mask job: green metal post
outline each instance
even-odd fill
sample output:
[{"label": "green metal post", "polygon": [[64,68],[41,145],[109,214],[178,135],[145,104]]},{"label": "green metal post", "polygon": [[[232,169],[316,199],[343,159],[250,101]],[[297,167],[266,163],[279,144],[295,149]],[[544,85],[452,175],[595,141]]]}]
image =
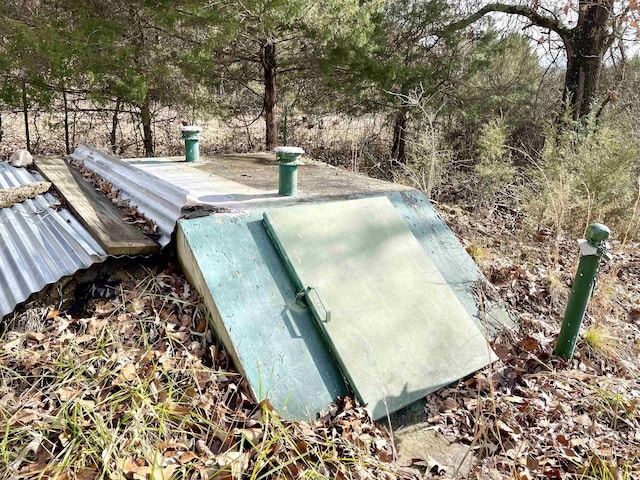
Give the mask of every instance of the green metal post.
[{"label": "green metal post", "polygon": [[195,162],[199,161],[199,146],[200,132],[202,131],[201,127],[195,126],[183,126],[181,128],[182,138],[185,142],[185,157],[187,162]]},{"label": "green metal post", "polygon": [[586,239],[579,240],[581,255],[576,275],[555,350],[555,355],[564,356],[568,361],[572,358],[578,335],[590,297],[592,294],[599,265],[600,258],[610,259],[606,243],[611,231],[603,224],[590,224],[586,231]]},{"label": "green metal post", "polygon": [[296,195],[297,191],[297,172],[298,166],[303,164],[300,160],[301,156],[304,152],[304,150],[298,147],[276,147],[274,151],[276,152],[276,157],[279,162],[279,195],[288,196]]}]

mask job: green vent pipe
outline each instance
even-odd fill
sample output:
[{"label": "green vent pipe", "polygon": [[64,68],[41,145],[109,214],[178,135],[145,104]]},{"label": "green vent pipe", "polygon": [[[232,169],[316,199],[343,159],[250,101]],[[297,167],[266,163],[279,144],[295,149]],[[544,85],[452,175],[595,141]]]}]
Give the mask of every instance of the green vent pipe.
[{"label": "green vent pipe", "polygon": [[282,146],[275,148],[276,158],[279,162],[279,194],[285,196],[292,196],[297,194],[297,170],[299,165],[303,165],[300,159],[304,151],[302,148],[296,147]]},{"label": "green vent pipe", "polygon": [[199,147],[200,133],[202,130],[202,128],[198,126],[182,126],[181,129],[182,138],[185,142],[185,156],[187,162],[195,162],[199,161]]}]

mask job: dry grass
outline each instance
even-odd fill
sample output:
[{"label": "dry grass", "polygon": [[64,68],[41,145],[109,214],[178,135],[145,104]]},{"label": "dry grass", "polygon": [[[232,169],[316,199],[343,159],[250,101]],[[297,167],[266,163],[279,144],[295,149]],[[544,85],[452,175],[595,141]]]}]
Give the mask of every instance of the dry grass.
[{"label": "dry grass", "polygon": [[594,351],[611,359],[616,358],[616,341],[607,327],[596,324],[589,326],[584,333],[584,340]]},{"label": "dry grass", "polygon": [[[614,265],[604,265],[586,316],[573,361],[567,364],[553,354],[577,260],[577,249],[573,240],[565,237],[527,240],[497,221],[456,210],[449,219],[457,232],[471,245],[480,244],[490,239],[477,232],[490,232],[492,242],[501,244],[501,255],[488,256],[481,265],[496,282],[496,287],[520,319],[520,329],[501,333],[492,344],[500,359],[490,368],[457,385],[428,396],[426,408],[429,421],[440,433],[454,436],[469,447],[477,465],[469,477],[481,479],[513,478],[522,479],[547,478],[598,478],[631,480],[640,476],[640,340],[640,245],[614,246]],[[555,256],[556,244],[559,255],[557,264],[550,262]]]},{"label": "dry grass", "polygon": [[[381,479],[414,478],[392,463],[393,450],[387,435],[370,421],[364,410],[345,398],[314,422],[287,422],[278,417],[266,402],[254,404],[241,377],[234,371],[225,352],[214,343],[202,303],[185,279],[173,266],[168,270],[131,276],[120,285],[116,298],[90,300],[85,316],[75,317],[45,305],[28,309],[8,320],[0,345],[0,478],[83,479],[135,478],[156,480],[173,478],[206,479],[249,479],[302,478]],[[127,272],[116,273],[121,279]]]},{"label": "dry grass", "polygon": [[488,249],[484,245],[477,243],[471,243],[464,248],[467,252],[476,263],[476,264],[481,265],[483,261],[487,259],[489,254]]},{"label": "dry grass", "polygon": [[[357,117],[330,115],[311,117],[296,115],[287,120],[287,140],[289,145],[301,146],[314,158],[355,171],[361,171],[379,176],[390,174],[387,160],[390,137],[389,127],[383,115]],[[156,156],[181,155],[185,149],[180,137],[181,121],[195,122],[203,127],[200,146],[202,154],[255,152],[264,150],[264,121],[248,114],[225,119],[212,115],[203,115],[193,118],[190,114],[163,107],[155,113],[153,128]],[[81,141],[107,151],[111,151],[109,136],[112,119],[111,112],[99,110],[101,106],[84,100],[78,103],[83,108],[96,111],[87,112],[77,111],[71,118],[70,144],[72,151]],[[36,113],[30,116],[30,130],[32,147],[35,153],[41,155],[65,153],[63,116],[60,110],[52,113]],[[137,157],[143,155],[142,131],[137,117],[128,113],[121,113],[117,133],[118,156]],[[2,141],[0,145],[0,156],[6,158],[16,150],[26,148],[22,113],[2,113]]]}]

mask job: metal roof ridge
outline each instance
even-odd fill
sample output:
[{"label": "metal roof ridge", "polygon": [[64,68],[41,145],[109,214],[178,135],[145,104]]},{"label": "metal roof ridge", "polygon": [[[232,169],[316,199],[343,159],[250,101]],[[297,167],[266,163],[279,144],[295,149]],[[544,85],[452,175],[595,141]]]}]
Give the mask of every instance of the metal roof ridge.
[{"label": "metal roof ridge", "polygon": [[169,182],[157,177],[114,155],[82,142],[70,156],[74,159],[82,161],[85,166],[112,184],[113,188],[119,190],[121,197],[137,207],[139,211],[155,222],[158,226],[161,236],[157,241],[163,248],[169,243],[177,221],[182,215],[182,207],[192,202],[187,191]]}]

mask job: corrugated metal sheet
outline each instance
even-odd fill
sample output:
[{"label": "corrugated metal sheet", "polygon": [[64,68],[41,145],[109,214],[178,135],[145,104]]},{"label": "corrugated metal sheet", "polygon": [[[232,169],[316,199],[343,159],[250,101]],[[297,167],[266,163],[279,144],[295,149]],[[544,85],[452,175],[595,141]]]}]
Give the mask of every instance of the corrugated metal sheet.
[{"label": "corrugated metal sheet", "polygon": [[138,210],[157,224],[161,236],[157,241],[163,248],[169,243],[177,221],[182,216],[182,207],[188,204],[189,192],[169,182],[148,173],[106,152],[86,144],[81,144],[71,155],[71,157],[84,163],[87,168],[93,171],[112,184],[114,188],[120,191],[121,198],[129,201],[138,208]]},{"label": "corrugated metal sheet", "polygon": [[[44,287],[78,271],[106,259],[107,254],[67,209],[54,209],[58,202],[54,195],[45,194],[0,210],[0,318],[13,311],[16,305]],[[4,162],[0,162],[0,188],[8,188],[44,180],[39,175],[33,174],[23,168],[16,168]]]}]

